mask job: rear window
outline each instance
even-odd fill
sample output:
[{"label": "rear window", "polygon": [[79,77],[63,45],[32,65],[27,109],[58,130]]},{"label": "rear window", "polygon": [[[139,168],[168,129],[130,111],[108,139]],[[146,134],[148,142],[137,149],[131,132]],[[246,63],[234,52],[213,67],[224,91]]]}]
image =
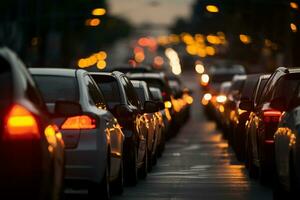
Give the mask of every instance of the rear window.
[{"label": "rear window", "polygon": [[118,84],[117,80],[115,78],[108,76],[92,76],[101,90],[107,103],[110,105],[114,104],[114,105],[122,103],[122,101]]},{"label": "rear window", "polygon": [[37,85],[41,92],[46,103],[54,103],[54,102],[59,100],[72,101],[78,102],[79,100],[78,88],[77,84],[76,79],[72,77],[59,76],[37,75],[33,75],[35,81],[36,81]]},{"label": "rear window", "polygon": [[139,98],[142,103],[143,104],[144,104],[146,100],[145,97],[145,92],[143,88],[139,87],[135,87],[135,91],[137,92]]}]

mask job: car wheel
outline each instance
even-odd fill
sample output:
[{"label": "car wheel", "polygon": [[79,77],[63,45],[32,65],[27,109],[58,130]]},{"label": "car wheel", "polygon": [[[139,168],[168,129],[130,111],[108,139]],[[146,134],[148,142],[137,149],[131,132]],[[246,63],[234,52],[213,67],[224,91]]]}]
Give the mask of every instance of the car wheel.
[{"label": "car wheel", "polygon": [[138,174],[139,178],[144,179],[147,177],[148,169],[148,151],[146,146],[145,153],[145,154],[142,166],[141,167],[138,171]]},{"label": "car wheel", "polygon": [[138,177],[137,162],[137,149],[135,145],[134,146],[131,150],[129,157],[127,161],[124,175],[125,181],[126,184],[132,186],[136,185],[138,181]]},{"label": "car wheel", "polygon": [[118,195],[121,195],[123,193],[124,179],[123,166],[123,162],[121,159],[121,162],[118,175],[117,179],[112,182],[111,186],[112,186],[111,188],[114,193]]}]

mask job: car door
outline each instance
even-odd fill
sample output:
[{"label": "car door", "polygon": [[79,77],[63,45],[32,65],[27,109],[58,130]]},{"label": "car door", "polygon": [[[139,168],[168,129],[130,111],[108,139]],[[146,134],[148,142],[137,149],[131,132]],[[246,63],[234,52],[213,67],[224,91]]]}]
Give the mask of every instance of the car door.
[{"label": "car door", "polygon": [[130,108],[136,113],[134,125],[135,127],[135,131],[137,132],[138,142],[137,140],[138,156],[138,162],[142,162],[145,155],[146,150],[147,146],[147,130],[146,123],[141,113],[141,104],[136,93],[132,84],[126,76],[122,76],[122,83],[124,86],[125,91],[127,98],[128,103]]}]

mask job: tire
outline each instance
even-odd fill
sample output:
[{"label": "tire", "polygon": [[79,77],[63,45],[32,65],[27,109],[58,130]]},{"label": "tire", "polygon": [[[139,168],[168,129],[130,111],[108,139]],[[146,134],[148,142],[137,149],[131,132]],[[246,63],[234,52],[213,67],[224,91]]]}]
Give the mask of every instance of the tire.
[{"label": "tire", "polygon": [[133,148],[132,148],[130,153],[129,156],[125,162],[125,171],[124,176],[125,184],[131,186],[135,186],[137,184],[138,180],[138,176],[137,161],[137,149],[135,145],[134,146]]},{"label": "tire", "polygon": [[111,190],[112,190],[114,194],[121,195],[123,193],[124,189],[124,177],[123,164],[123,160],[121,160],[120,168],[119,171],[117,179],[115,180],[111,183]]},{"label": "tire", "polygon": [[145,153],[145,154],[142,166],[140,166],[142,167],[138,169],[138,177],[141,179],[145,179],[147,177],[148,169],[148,151],[146,146]]}]

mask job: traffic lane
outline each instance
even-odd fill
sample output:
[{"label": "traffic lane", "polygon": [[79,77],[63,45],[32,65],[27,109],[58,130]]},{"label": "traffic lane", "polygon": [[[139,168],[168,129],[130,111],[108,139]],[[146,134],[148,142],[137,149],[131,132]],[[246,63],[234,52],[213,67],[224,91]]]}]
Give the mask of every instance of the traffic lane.
[{"label": "traffic lane", "polygon": [[226,141],[222,139],[222,135],[216,128],[215,123],[207,121],[203,116],[202,109],[194,104],[193,116],[190,120],[180,131],[177,137],[168,142],[162,159],[159,160],[158,164],[154,169],[152,173],[150,173],[145,181],[140,181],[137,187],[132,187],[126,188],[122,196],[113,198],[114,200],[125,199],[161,199],[202,199],[227,200],[253,199],[257,200],[261,199],[265,200],[272,199],[272,190],[259,184],[259,183],[248,178],[246,170],[242,164],[237,161],[232,151],[228,146]]}]

